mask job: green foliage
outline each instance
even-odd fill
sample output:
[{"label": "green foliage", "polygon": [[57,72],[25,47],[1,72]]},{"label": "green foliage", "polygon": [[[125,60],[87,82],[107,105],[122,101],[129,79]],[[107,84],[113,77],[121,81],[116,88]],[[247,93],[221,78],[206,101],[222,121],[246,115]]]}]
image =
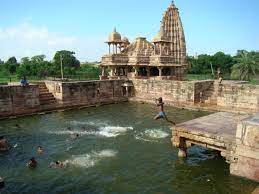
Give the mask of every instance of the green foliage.
[{"label": "green foliage", "polygon": [[81,65],[79,70],[77,70],[77,74],[85,75],[92,79],[98,79],[100,74],[100,70],[95,64],[85,63]]},{"label": "green foliage", "polygon": [[31,58],[25,57],[21,59],[21,63],[18,69],[17,70],[18,77],[29,76],[34,76],[43,77],[47,76],[51,74],[51,63],[45,60],[45,56],[43,55],[38,55]]},{"label": "green foliage", "polygon": [[212,71],[211,66],[213,69],[214,73],[216,72],[217,68],[220,68],[223,73],[227,74],[231,72],[231,67],[233,66],[234,62],[233,57],[229,55],[227,55],[222,52],[217,52],[216,54],[211,56],[206,54],[200,55],[197,58],[193,57],[188,57],[188,62],[190,66],[189,70],[188,68],[188,73],[193,74],[212,74]]},{"label": "green foliage", "polygon": [[249,52],[242,50],[243,51],[238,51],[238,53],[236,57],[235,58],[235,62],[236,62],[232,68],[231,76],[233,79],[246,80],[250,81],[252,77],[256,76],[259,71],[259,52]]},{"label": "green foliage", "polygon": [[19,63],[18,65],[16,58],[14,57],[9,58],[4,64],[4,67],[6,71],[7,72],[11,74],[15,74],[16,72],[17,67],[18,69]]}]

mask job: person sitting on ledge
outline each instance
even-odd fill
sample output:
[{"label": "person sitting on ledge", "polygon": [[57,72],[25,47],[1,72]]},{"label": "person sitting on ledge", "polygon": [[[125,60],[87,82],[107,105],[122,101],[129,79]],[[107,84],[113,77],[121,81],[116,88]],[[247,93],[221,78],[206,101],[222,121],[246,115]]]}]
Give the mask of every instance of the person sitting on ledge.
[{"label": "person sitting on ledge", "polygon": [[159,106],[159,113],[153,118],[156,120],[163,118],[164,119],[168,122],[173,124],[174,126],[175,124],[175,122],[169,120],[166,115],[164,111],[164,103],[162,97],[161,97],[157,99],[155,99],[155,101],[158,108]]},{"label": "person sitting on ledge", "polygon": [[33,156],[29,161],[28,160],[27,167],[30,167],[28,168],[33,169],[37,167],[37,162]]},{"label": "person sitting on ledge", "polygon": [[5,136],[0,136],[0,151],[8,151],[10,149],[10,145],[8,141],[6,141],[8,140],[3,137]]},{"label": "person sitting on ledge", "polygon": [[23,86],[24,88],[24,86],[28,86],[29,84],[29,83],[26,78],[25,75],[20,82],[22,87]]},{"label": "person sitting on ledge", "polygon": [[38,146],[37,152],[40,156],[41,155],[44,153],[44,149],[40,146]]}]

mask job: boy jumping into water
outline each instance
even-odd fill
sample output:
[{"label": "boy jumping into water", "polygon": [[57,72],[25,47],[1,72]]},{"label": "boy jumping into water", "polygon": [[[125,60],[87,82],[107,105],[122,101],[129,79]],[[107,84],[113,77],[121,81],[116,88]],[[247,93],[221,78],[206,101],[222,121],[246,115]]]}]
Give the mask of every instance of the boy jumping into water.
[{"label": "boy jumping into water", "polygon": [[158,108],[159,106],[159,113],[153,118],[156,120],[163,118],[164,119],[168,122],[173,123],[171,124],[175,125],[175,122],[169,120],[166,115],[164,111],[164,103],[162,97],[161,97],[157,99],[155,99],[155,101]]}]

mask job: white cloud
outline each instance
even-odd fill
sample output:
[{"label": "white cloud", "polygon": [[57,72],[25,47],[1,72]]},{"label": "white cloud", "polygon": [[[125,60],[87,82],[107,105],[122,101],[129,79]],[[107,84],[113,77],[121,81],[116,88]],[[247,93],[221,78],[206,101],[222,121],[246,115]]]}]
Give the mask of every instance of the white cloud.
[{"label": "white cloud", "polygon": [[101,55],[105,52],[105,47],[104,43],[105,38],[99,37],[84,37],[68,36],[63,33],[51,32],[47,27],[41,26],[34,26],[28,21],[22,23],[18,25],[5,28],[0,28],[0,59],[5,60],[12,56],[15,56],[19,59],[26,56],[30,57],[36,55],[41,54],[45,54],[48,59],[52,59],[54,55],[57,50],[71,50],[76,52],[76,56],[82,61],[87,60],[100,60]]}]

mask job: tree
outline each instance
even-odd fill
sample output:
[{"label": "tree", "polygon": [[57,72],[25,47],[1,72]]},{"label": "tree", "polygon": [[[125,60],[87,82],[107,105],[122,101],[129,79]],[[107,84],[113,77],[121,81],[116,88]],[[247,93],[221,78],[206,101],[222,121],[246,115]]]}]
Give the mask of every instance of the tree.
[{"label": "tree", "polygon": [[212,56],[211,60],[214,70],[217,70],[215,69],[220,68],[221,70],[224,74],[229,73],[227,74],[231,73],[231,68],[234,64],[234,61],[232,56],[230,55],[228,55],[222,52],[217,52],[216,54]]},{"label": "tree", "polygon": [[8,59],[4,64],[5,67],[8,72],[9,70],[9,73],[13,74],[17,71],[16,70],[19,65],[17,62],[17,59],[14,57],[12,57]]},{"label": "tree", "polygon": [[231,78],[237,78],[240,80],[246,80],[250,81],[252,76],[255,76],[259,71],[259,53],[257,52],[249,52],[242,50],[243,51],[238,51],[237,55],[235,58],[235,64],[232,68]]},{"label": "tree", "polygon": [[210,74],[211,72],[211,66],[210,64],[212,60],[210,55],[203,54],[205,55],[199,55],[198,58],[190,57],[188,57],[188,61],[190,65],[188,72],[192,74]]},{"label": "tree", "polygon": [[45,60],[45,55],[37,55],[32,57],[31,58],[31,59],[27,57],[22,58],[20,67],[19,67],[17,72],[19,76],[19,77],[26,76],[33,76],[44,77],[50,75],[51,73],[52,64],[48,61]]},{"label": "tree", "polygon": [[79,69],[80,65],[79,59],[78,61],[74,55],[76,53],[72,51],[62,50],[61,51],[57,51],[54,57],[53,62],[54,66],[54,70],[57,74],[58,76],[60,73],[60,69],[61,61],[62,59],[62,63],[64,71],[64,72],[66,75],[70,75],[75,74],[76,70]]}]

